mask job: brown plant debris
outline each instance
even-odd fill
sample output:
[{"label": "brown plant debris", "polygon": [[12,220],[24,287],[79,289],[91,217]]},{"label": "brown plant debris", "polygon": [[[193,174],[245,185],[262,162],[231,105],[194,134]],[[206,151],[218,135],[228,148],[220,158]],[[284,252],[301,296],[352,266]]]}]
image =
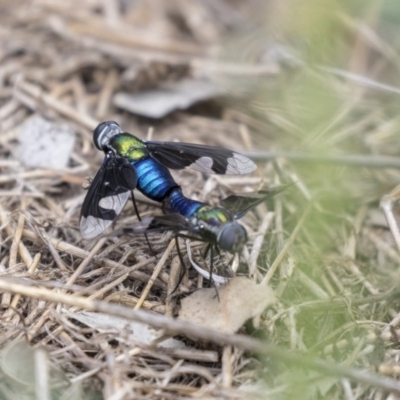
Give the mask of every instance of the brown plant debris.
[{"label": "brown plant debris", "polygon": [[[329,8],[314,1],[204,0],[194,2],[146,0],[2,0],[0,4],[0,393],[1,399],[191,399],[392,399],[400,397],[398,340],[400,336],[399,291],[400,242],[398,196],[400,148],[398,106],[398,43],[400,18],[395,0],[359,2],[333,2]],[[202,242],[178,240],[187,268],[191,260],[199,266],[182,271],[174,238],[169,232],[149,236],[152,252],[143,236],[109,236],[83,241],[78,229],[79,212],[89,183],[102,163],[102,155],[92,143],[92,129],[101,121],[116,120],[124,129],[143,139],[192,142],[227,147],[253,156],[259,168],[249,176],[206,176],[192,170],[172,172],[188,197],[215,205],[233,193],[246,193],[281,184],[290,184],[287,190],[248,213],[241,219],[249,240],[240,256],[222,252],[214,256],[214,287],[207,288],[210,262]],[[142,218],[162,213],[160,206],[137,193],[138,207]],[[127,204],[116,224],[116,229],[138,222],[132,204]]]}]

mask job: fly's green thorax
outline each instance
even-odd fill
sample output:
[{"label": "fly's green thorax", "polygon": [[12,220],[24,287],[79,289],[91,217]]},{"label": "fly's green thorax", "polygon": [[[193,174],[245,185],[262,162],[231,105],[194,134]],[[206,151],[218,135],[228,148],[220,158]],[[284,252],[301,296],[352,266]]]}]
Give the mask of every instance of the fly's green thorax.
[{"label": "fly's green thorax", "polygon": [[222,208],[207,206],[203,206],[197,211],[196,215],[199,221],[203,221],[211,225],[216,227],[233,221],[232,215],[226,210]]},{"label": "fly's green thorax", "polygon": [[118,155],[126,158],[130,161],[137,161],[143,158],[148,155],[147,149],[143,141],[136,137],[128,133],[122,133],[112,137],[109,142],[109,146],[113,148]]}]

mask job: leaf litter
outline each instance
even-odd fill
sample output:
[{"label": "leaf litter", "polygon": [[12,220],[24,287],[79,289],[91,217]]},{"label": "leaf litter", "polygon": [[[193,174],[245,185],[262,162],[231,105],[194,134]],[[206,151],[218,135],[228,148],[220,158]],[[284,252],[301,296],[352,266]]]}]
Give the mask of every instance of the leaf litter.
[{"label": "leaf litter", "polygon": [[198,290],[182,300],[178,318],[183,320],[222,332],[227,333],[233,333],[238,331],[248,319],[259,316],[265,309],[276,301],[276,297],[272,289],[266,286],[256,284],[252,281],[244,277],[235,277],[223,286],[219,286],[217,290],[213,288]]},{"label": "leaf litter", "polygon": [[[267,398],[329,398],[386,399],[398,397],[399,277],[400,258],[392,232],[400,213],[397,205],[392,206],[394,217],[387,225],[379,208],[380,199],[395,200],[399,195],[393,190],[400,181],[397,158],[400,153],[398,107],[397,13],[394,1],[360,3],[356,11],[349,3],[333,2],[328,13],[310,0],[303,3],[217,0],[212,2],[83,1],[1,1],[0,64],[0,221],[1,344],[3,350],[21,346],[20,353],[1,367],[1,398],[14,399],[27,394],[14,377],[21,377],[24,364],[39,373],[30,380],[28,397],[40,389],[50,389],[47,371],[61,371],[67,388],[63,398],[91,398],[91,392],[108,399]],[[116,120],[127,130],[146,140],[151,124],[155,140],[179,140],[227,147],[255,155],[260,169],[248,177],[206,177],[191,171],[173,172],[186,195],[215,205],[232,193],[247,193],[274,184],[296,182],[290,190],[242,218],[250,239],[243,253],[234,260],[226,253],[214,260],[223,283],[230,268],[262,289],[273,288],[277,300],[263,311],[248,308],[241,299],[254,297],[242,289],[235,291],[235,280],[222,287],[224,298],[217,304],[215,288],[203,290],[207,275],[187,270],[181,286],[173,293],[180,276],[177,254],[168,234],[151,238],[156,257],[150,252],[143,238],[111,238],[83,242],[76,227],[88,177],[94,177],[103,157],[92,145],[92,130],[100,120]],[[170,108],[168,95],[157,112],[169,113],[163,118],[150,120],[114,106],[113,100],[117,92],[137,96],[188,80],[211,82],[228,94],[223,99],[212,92],[210,101],[194,102],[188,109]],[[197,315],[207,324],[226,321],[232,334],[223,334],[218,330],[204,331],[176,318],[186,307],[188,318]],[[145,345],[138,344],[125,313],[138,305],[147,312],[143,318]],[[144,217],[160,213],[158,206],[137,195],[139,210]],[[24,149],[24,159],[37,165],[30,167],[16,156],[23,129],[30,142]],[[137,220],[129,204],[117,223],[124,227]],[[203,269],[203,245],[192,243],[193,256]],[[167,349],[160,345],[169,338],[187,346]],[[153,317],[166,316],[155,333],[146,326],[154,326]],[[160,265],[151,287],[147,284],[163,254],[166,262]],[[38,151],[48,128],[56,147],[47,138],[42,144],[51,150]],[[196,308],[183,306],[197,297]],[[103,316],[113,317],[110,329]],[[254,318],[254,324],[242,325],[247,318]],[[255,341],[253,333],[266,341]],[[29,137],[36,130],[43,134]],[[208,316],[200,309],[207,306]]]},{"label": "leaf litter", "polygon": [[[105,314],[85,311],[77,312],[71,312],[65,309],[60,311],[62,311],[70,318],[80,322],[85,325],[100,332],[108,332],[112,331],[116,336],[124,332],[127,336],[131,344],[135,344],[137,346],[150,345],[160,337],[159,333],[148,325],[136,322],[128,322],[124,319],[119,318]],[[183,342],[170,338],[159,343],[159,346],[169,348],[188,348]]]}]

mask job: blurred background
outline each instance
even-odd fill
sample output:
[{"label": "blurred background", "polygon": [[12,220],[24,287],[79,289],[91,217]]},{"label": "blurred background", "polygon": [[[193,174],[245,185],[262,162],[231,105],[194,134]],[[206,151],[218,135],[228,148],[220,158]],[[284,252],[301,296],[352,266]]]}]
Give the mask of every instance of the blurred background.
[{"label": "blurred background", "polygon": [[[187,195],[214,204],[233,192],[244,192],[275,184],[296,182],[287,193],[267,206],[276,213],[274,223],[265,237],[253,278],[260,282],[289,240],[291,244],[270,281],[279,298],[279,306],[265,314],[256,327],[248,327],[243,332],[265,338],[285,348],[397,377],[398,341],[396,324],[388,325],[397,315],[398,298],[392,294],[398,286],[400,257],[378,202],[400,183],[400,117],[400,4],[395,0],[301,0],[195,0],[62,0],[0,0],[0,213],[2,225],[1,264],[6,269],[23,261],[12,247],[12,236],[21,211],[29,227],[41,226],[50,236],[83,248],[76,226],[84,194],[81,188],[99,168],[102,157],[92,144],[92,129],[102,120],[116,120],[124,129],[144,139],[177,140],[228,147],[254,157],[260,168],[253,176],[236,178],[209,177],[183,172],[175,175]],[[384,390],[303,370],[300,366],[274,365],[237,351],[232,357],[232,374],[224,398],[251,397],[314,399],[322,398],[375,399],[389,398]],[[45,269],[58,266],[53,252],[31,238],[26,241],[31,253],[42,251],[38,279],[68,280],[68,273]],[[98,390],[111,395],[133,377],[125,370],[116,378],[95,375]],[[82,374],[89,368],[78,363],[79,355],[71,351],[57,356],[60,365],[68,365],[69,378]],[[266,206],[244,220],[252,243],[267,212]],[[215,398],[217,392],[203,376],[192,385]],[[50,326],[45,323],[30,336],[34,343],[42,343]],[[3,328],[2,344],[15,337],[16,322]],[[54,338],[45,340],[51,350],[68,344]],[[78,263],[69,252],[61,252],[61,260],[74,266]],[[331,306],[331,300],[344,297],[348,306]],[[214,372],[208,363],[201,364],[215,377],[221,365],[217,361]],[[27,303],[21,313],[28,315],[34,306]],[[142,212],[153,212],[145,203],[140,205]],[[247,271],[246,260],[241,260],[243,271]],[[77,283],[88,285],[88,277]]]}]

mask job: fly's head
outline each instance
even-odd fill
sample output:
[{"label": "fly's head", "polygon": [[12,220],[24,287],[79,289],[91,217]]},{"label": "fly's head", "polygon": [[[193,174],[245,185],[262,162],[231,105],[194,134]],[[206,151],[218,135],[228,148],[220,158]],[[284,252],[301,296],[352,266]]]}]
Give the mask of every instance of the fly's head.
[{"label": "fly's head", "polygon": [[101,123],[94,129],[93,134],[93,140],[95,145],[98,149],[103,151],[107,153],[110,149],[109,145],[110,141],[113,137],[122,133],[122,130],[118,123],[114,121],[106,121]]},{"label": "fly's head", "polygon": [[242,250],[247,241],[247,232],[243,226],[236,222],[232,222],[223,226],[217,235],[217,243],[221,249],[234,253],[239,252]]}]

